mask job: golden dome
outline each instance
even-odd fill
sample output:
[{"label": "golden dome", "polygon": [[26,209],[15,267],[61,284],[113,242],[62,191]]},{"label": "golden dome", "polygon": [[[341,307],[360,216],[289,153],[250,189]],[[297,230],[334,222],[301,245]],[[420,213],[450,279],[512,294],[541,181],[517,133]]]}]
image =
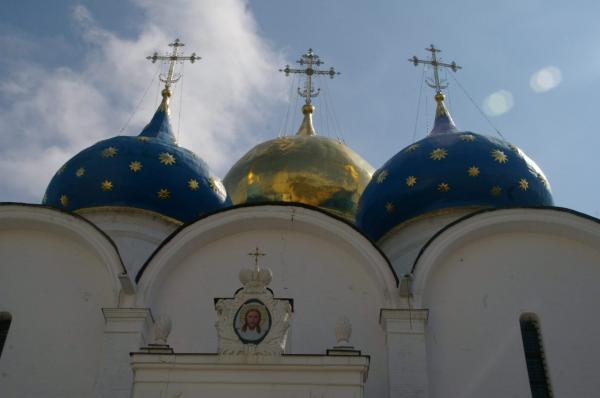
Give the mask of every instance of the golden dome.
[{"label": "golden dome", "polygon": [[374,168],[351,149],[339,141],[314,134],[310,117],[312,112],[305,112],[305,119],[297,135],[277,138],[260,144],[253,148],[233,166],[224,179],[224,185],[234,204],[273,201],[298,202],[323,208],[328,211],[354,221],[359,199],[364,189],[370,181]]},{"label": "golden dome", "polygon": [[318,207],[354,222],[359,199],[366,186],[370,181],[374,169],[356,153],[339,141],[316,135],[312,120],[312,115],[315,109],[310,100],[319,94],[319,89],[315,90],[312,84],[312,76],[325,75],[332,78],[338,74],[333,67],[325,71],[313,68],[323,63],[318,56],[309,49],[297,63],[301,65],[301,69],[293,69],[288,66],[280,70],[286,74],[297,73],[307,75],[304,91],[298,90],[299,95],[305,98],[305,103],[302,108],[303,120],[296,135],[277,138],[258,145],[252,149],[235,164],[224,178],[223,182],[233,204],[279,201],[301,203]]}]

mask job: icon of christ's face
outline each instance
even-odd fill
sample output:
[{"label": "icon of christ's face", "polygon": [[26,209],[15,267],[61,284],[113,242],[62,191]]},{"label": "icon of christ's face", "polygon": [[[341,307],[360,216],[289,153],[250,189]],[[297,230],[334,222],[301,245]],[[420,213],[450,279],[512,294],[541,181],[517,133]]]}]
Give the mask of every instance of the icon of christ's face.
[{"label": "icon of christ's face", "polygon": [[246,315],[246,324],[249,330],[255,330],[259,324],[261,319],[261,315],[259,311],[257,310],[249,310]]}]

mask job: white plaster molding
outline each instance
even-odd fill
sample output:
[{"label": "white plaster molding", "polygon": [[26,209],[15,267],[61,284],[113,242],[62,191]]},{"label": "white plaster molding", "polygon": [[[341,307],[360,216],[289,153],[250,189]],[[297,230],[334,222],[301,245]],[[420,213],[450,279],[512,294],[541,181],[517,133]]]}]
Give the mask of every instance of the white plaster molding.
[{"label": "white plaster molding", "polygon": [[422,306],[423,293],[430,277],[437,264],[455,249],[475,239],[479,239],[497,234],[523,232],[537,232],[543,234],[550,234],[587,244],[595,248],[600,247],[600,230],[597,223],[569,212],[551,209],[503,209],[477,214],[458,223],[448,228],[433,240],[417,260],[413,277],[412,290],[414,303],[417,307]]},{"label": "white plaster molding", "polygon": [[192,251],[228,235],[245,231],[255,230],[278,229],[307,233],[313,236],[317,236],[345,249],[354,256],[361,259],[360,263],[365,265],[365,270],[380,288],[386,300],[393,304],[398,297],[395,276],[385,257],[372,245],[370,241],[350,226],[326,214],[301,207],[289,206],[266,205],[259,206],[236,208],[209,216],[190,225],[183,229],[158,251],[146,266],[138,285],[137,306],[145,306],[149,301],[154,287],[168,271],[170,267],[175,265]]},{"label": "white plaster molding", "polygon": [[384,330],[388,347],[388,388],[390,397],[427,398],[429,393],[425,332],[428,315],[428,309],[381,309],[380,314],[380,324]]},{"label": "white plaster molding", "polygon": [[310,355],[256,356],[254,362],[245,364],[223,362],[222,357],[216,354],[161,355],[134,353],[131,358],[131,366],[135,374],[132,398],[152,396],[182,397],[193,396],[261,396],[265,398],[300,397],[359,398],[364,396],[364,386],[369,368],[369,356],[340,356]]},{"label": "white plaster molding", "polygon": [[427,309],[382,309],[380,312],[380,324],[386,333],[419,334],[424,334],[429,312]]},{"label": "white plaster molding", "polygon": [[140,333],[143,335],[147,332],[154,323],[150,309],[144,308],[103,308],[102,311],[106,323],[105,330],[106,333]]},{"label": "white plaster molding", "polygon": [[105,319],[104,339],[102,353],[101,369],[94,387],[94,397],[127,398],[131,396],[131,389],[133,378],[129,366],[129,353],[137,350],[145,344],[147,334],[151,327],[153,322],[150,310],[145,308],[103,308],[102,312]]},{"label": "white plaster molding", "polygon": [[[317,366],[322,365],[332,366],[340,370],[347,370],[359,367],[366,372],[370,362],[368,356],[344,356],[310,355],[306,354],[300,355],[286,355],[277,358],[266,356],[258,357],[250,364],[242,364],[232,363],[231,368],[242,372],[259,373],[263,370],[274,371],[284,368],[292,368],[296,371],[318,371]],[[226,366],[219,354],[176,354],[168,355],[140,353],[132,353],[132,365],[134,369],[159,369],[157,368],[200,370],[218,370]],[[189,380],[201,378],[210,382],[215,380],[200,373],[195,375],[188,373],[189,378],[183,377]],[[264,381],[275,385],[277,380],[265,374]],[[255,378],[248,373],[243,379],[250,381]],[[147,381],[160,381],[151,377]],[[325,380],[329,377],[325,376],[321,379]]]}]

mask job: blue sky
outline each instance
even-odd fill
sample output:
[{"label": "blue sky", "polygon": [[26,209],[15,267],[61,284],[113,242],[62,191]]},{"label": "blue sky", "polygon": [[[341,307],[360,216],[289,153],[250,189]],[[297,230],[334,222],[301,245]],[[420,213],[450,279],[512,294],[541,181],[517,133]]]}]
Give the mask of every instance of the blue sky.
[{"label": "blue sky", "polygon": [[[433,90],[421,86],[423,70],[406,61],[411,56],[427,57],[426,47],[433,43],[442,50],[442,59],[464,66],[454,77],[507,140],[520,147],[541,166],[551,183],[556,204],[600,217],[597,156],[600,143],[595,114],[600,82],[600,26],[596,20],[600,7],[595,1],[428,1],[243,1],[237,0],[191,1],[38,1],[28,0],[4,3],[0,21],[0,74],[0,118],[3,122],[0,146],[0,172],[4,181],[0,201],[38,202],[55,170],[77,152],[99,140],[120,134],[136,134],[151,116],[158,100],[157,68],[143,58],[155,50],[163,51],[170,40],[180,35],[188,52],[195,51],[204,58],[198,64],[184,66],[185,76],[173,95],[173,120],[181,144],[200,154],[220,176],[251,147],[284,131],[293,134],[299,123],[299,100],[288,93],[300,83],[276,71],[295,60],[310,46],[330,65],[343,73],[333,80],[316,82],[324,91],[317,100],[316,128],[324,135],[339,136],[376,168],[405,146],[425,136],[433,118]],[[450,75],[447,103],[459,128],[495,136],[496,132]]]}]

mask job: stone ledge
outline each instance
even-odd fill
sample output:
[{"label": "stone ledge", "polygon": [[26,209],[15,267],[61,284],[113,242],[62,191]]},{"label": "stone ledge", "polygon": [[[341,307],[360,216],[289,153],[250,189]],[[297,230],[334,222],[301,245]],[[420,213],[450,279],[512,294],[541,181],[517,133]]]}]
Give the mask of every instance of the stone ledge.
[{"label": "stone ledge", "polygon": [[428,319],[428,309],[381,309],[380,312],[379,322],[386,332],[391,333],[411,333],[420,334],[424,333],[425,326]]},{"label": "stone ledge", "polygon": [[[252,363],[229,362],[226,355],[183,353],[175,354],[157,354],[137,352],[131,354],[131,365],[135,375],[133,398],[151,395],[168,383],[171,391],[185,391],[190,394],[202,395],[210,393],[239,392],[241,388],[251,391],[269,391],[267,397],[292,396],[302,391],[309,391],[333,397],[362,396],[369,367],[369,356],[290,355],[272,356],[254,356]],[[282,388],[286,393],[282,395],[275,394],[278,388]]]}]

